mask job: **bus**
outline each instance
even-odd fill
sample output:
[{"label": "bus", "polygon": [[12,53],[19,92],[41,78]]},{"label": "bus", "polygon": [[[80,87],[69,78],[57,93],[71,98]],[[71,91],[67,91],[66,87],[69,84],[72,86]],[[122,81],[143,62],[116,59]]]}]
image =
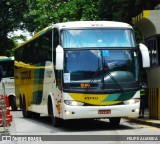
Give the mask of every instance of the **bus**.
[{"label": "bus", "polygon": [[12,57],[0,56],[0,95],[3,96],[5,95],[8,96],[9,102],[9,106],[10,106],[12,110],[17,110],[16,101],[15,91],[14,80],[14,57]]},{"label": "bus", "polygon": [[142,44],[136,45],[133,29],[129,24],[119,22],[105,21],[76,21],[74,22],[67,22],[54,24],[44,29],[36,34],[30,39],[14,49],[15,63],[15,89],[18,103],[22,106],[22,112],[24,117],[38,117],[42,114],[46,114],[51,117],[53,126],[59,126],[63,120],[80,119],[96,119],[107,118],[112,125],[119,125],[121,118],[130,116],[137,117],[139,112],[139,104],[140,93],[139,89],[138,58],[138,49],[141,53],[143,67],[149,67],[149,55],[147,47]]}]

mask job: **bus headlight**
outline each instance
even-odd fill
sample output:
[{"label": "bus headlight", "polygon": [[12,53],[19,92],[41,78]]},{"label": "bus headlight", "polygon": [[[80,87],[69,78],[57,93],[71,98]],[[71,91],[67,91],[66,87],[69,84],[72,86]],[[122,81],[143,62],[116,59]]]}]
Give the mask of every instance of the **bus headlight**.
[{"label": "bus headlight", "polygon": [[139,102],[141,100],[137,99],[129,99],[131,100],[124,101],[124,104],[128,105],[129,104],[134,104]]},{"label": "bus headlight", "polygon": [[76,101],[70,100],[66,100],[63,102],[67,105],[74,106],[83,106],[84,104],[84,103]]}]

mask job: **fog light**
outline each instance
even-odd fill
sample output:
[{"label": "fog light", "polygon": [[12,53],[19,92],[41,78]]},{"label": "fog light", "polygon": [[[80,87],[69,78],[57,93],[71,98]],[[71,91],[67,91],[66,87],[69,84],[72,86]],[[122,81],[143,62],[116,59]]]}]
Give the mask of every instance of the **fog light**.
[{"label": "fog light", "polygon": [[66,115],[70,115],[72,113],[69,111],[65,111]]},{"label": "fog light", "polygon": [[134,111],[138,113],[139,112],[139,108],[138,108]]}]

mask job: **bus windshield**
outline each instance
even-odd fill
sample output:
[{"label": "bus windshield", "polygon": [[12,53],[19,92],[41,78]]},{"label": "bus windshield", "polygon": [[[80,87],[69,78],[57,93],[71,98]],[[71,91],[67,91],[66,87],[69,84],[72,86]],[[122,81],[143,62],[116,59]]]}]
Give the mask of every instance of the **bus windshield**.
[{"label": "bus windshield", "polygon": [[132,50],[118,50],[96,49],[90,50],[65,50],[65,59],[63,79],[64,85],[64,90],[83,90],[87,88],[98,91],[102,91],[102,89],[107,92],[112,91],[118,90],[121,88],[120,87],[124,90],[130,89],[134,89],[138,87],[138,70],[137,72],[138,66],[136,52]]},{"label": "bus windshield", "polygon": [[74,30],[63,30],[62,33],[62,47],[65,48],[70,48],[95,47],[133,47],[131,48],[135,47],[135,42],[133,37],[133,33],[131,29],[85,29],[81,30],[77,29],[72,29]]}]

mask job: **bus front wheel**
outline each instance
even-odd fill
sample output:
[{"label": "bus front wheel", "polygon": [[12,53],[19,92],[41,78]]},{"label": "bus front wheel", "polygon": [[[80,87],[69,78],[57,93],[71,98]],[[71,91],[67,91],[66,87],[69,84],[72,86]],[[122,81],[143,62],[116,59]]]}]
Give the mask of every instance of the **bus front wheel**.
[{"label": "bus front wheel", "polygon": [[61,119],[54,116],[53,107],[51,103],[50,109],[51,107],[50,111],[51,113],[52,125],[56,127],[60,126],[61,123]]}]

